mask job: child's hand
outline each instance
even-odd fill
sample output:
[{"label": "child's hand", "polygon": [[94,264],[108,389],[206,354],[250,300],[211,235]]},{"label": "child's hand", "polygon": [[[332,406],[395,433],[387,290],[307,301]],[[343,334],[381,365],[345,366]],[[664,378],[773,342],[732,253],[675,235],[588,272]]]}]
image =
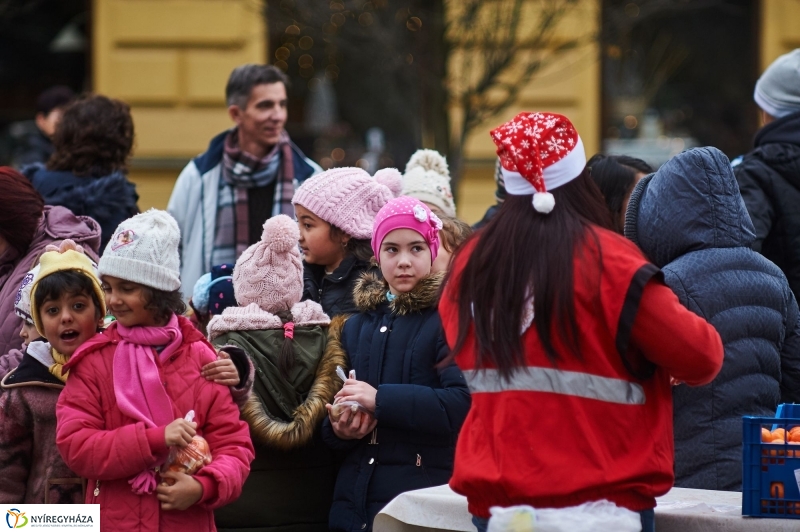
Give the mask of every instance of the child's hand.
[{"label": "child's hand", "polygon": [[348,379],[341,390],[335,396],[336,399],[342,401],[357,401],[362,407],[374,412],[376,399],[377,390],[365,382],[353,379]]},{"label": "child's hand", "polygon": [[231,359],[229,354],[224,351],[218,351],[218,360],[204,366],[201,371],[203,376],[207,379],[227,387],[240,385],[240,377],[235,365]]},{"label": "child's hand", "polygon": [[181,472],[167,471],[160,476],[164,479],[172,479],[176,482],[170,487],[165,481],[158,484],[157,491],[157,498],[161,503],[161,510],[185,510],[199,501],[203,494],[203,488],[201,484],[191,476]]},{"label": "child's hand", "polygon": [[165,438],[167,446],[171,446],[186,447],[192,440],[192,439],[196,434],[196,423],[187,421],[183,418],[179,418],[170,423],[165,429]]},{"label": "child's hand", "polygon": [[[377,421],[373,416],[361,411],[356,411],[354,414],[348,407],[342,414],[338,421],[330,420],[333,430],[337,437],[344,440],[355,439],[361,439],[372,432],[377,425]],[[332,404],[326,404],[329,416],[332,408]]]}]

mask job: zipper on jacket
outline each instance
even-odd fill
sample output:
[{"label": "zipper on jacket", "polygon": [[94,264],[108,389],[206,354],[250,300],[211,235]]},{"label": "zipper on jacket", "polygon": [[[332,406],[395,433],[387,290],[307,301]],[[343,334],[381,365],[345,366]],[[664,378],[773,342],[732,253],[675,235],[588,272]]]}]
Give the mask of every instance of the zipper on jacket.
[{"label": "zipper on jacket", "polygon": [[93,492],[94,497],[99,497],[100,491],[100,481],[96,479],[96,483],[95,488]]},{"label": "zipper on jacket", "polygon": [[377,439],[377,426],[373,431],[371,437],[371,438],[368,444],[371,445],[376,445],[378,444]]},{"label": "zipper on jacket", "polygon": [[421,465],[422,459],[420,454],[417,454],[416,457],[416,467],[421,467]]}]

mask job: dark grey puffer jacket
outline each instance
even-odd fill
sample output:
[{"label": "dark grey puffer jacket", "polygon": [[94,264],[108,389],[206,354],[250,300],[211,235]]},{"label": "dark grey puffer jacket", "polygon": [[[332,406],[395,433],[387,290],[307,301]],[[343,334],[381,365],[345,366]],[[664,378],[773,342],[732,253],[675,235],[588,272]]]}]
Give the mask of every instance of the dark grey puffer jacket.
[{"label": "dark grey puffer jacket", "polygon": [[754,230],[728,159],[716,148],[699,148],[684,152],[670,160],[655,173],[642,179],[634,190],[626,215],[625,232],[664,273],[665,280],[686,307],[709,321],[718,331],[726,348],[722,370],[712,383],[701,387],[677,386],[673,389],[676,487],[740,491],[742,472],[742,415],[771,416],[779,402],[800,401],[800,311],[785,276],[778,267],[751,249]]}]

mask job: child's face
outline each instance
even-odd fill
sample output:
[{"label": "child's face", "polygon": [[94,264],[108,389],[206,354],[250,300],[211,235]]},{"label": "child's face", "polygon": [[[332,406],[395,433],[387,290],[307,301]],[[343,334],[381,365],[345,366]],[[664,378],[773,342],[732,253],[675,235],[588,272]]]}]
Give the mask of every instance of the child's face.
[{"label": "child's face", "polygon": [[29,345],[31,341],[39,337],[38,331],[36,329],[34,324],[30,323],[26,320],[23,320],[23,324],[21,329],[19,335],[23,340],[23,345],[25,346]]},{"label": "child's face", "polygon": [[425,239],[417,232],[411,229],[395,229],[385,236],[379,251],[381,272],[389,285],[391,292],[396,295],[400,293],[408,292],[414,288],[421,278],[431,273],[431,251]]},{"label": "child's face", "polygon": [[434,273],[443,272],[447,272],[449,269],[452,256],[452,253],[446,249],[442,235],[442,231],[439,232],[440,238],[440,245],[437,256],[433,262],[431,270]]},{"label": "child's face", "polygon": [[296,215],[300,232],[299,242],[305,261],[311,264],[321,265],[331,270],[340,264],[345,255],[344,242],[336,242],[331,239],[331,225],[313,214],[313,213],[300,205],[295,205]]},{"label": "child's face", "polygon": [[102,320],[102,316],[98,316],[99,312],[90,294],[74,294],[64,293],[60,298],[45,300],[39,310],[43,328],[44,336],[54,349],[62,355],[70,356],[87,340],[94,336]]},{"label": "child's face", "polygon": [[142,326],[157,326],[151,311],[145,308],[147,303],[142,285],[115,277],[106,275],[101,278],[107,306],[110,312],[120,324],[127,327]]}]

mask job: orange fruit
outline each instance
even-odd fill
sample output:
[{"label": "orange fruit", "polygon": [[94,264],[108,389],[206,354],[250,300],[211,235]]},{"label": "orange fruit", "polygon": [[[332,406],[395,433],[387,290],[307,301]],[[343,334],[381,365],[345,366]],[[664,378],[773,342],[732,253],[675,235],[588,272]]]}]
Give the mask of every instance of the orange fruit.
[{"label": "orange fruit", "polygon": [[772,432],[772,436],[773,440],[780,439],[785,441],[786,439],[786,430],[782,428],[778,428],[773,431]]},{"label": "orange fruit", "polygon": [[795,427],[789,431],[789,435],[788,438],[790,442],[800,442],[800,427]]},{"label": "orange fruit", "polygon": [[772,441],[772,433],[767,429],[762,427],[761,432],[761,441],[765,443],[768,443]]},{"label": "orange fruit", "polygon": [[[778,456],[778,449],[779,448],[775,447],[770,450],[770,456]],[[782,445],[785,443],[784,440],[780,440],[778,439],[771,442],[769,442],[773,445]],[[783,451],[781,449],[780,453],[782,457],[783,455]]]}]

